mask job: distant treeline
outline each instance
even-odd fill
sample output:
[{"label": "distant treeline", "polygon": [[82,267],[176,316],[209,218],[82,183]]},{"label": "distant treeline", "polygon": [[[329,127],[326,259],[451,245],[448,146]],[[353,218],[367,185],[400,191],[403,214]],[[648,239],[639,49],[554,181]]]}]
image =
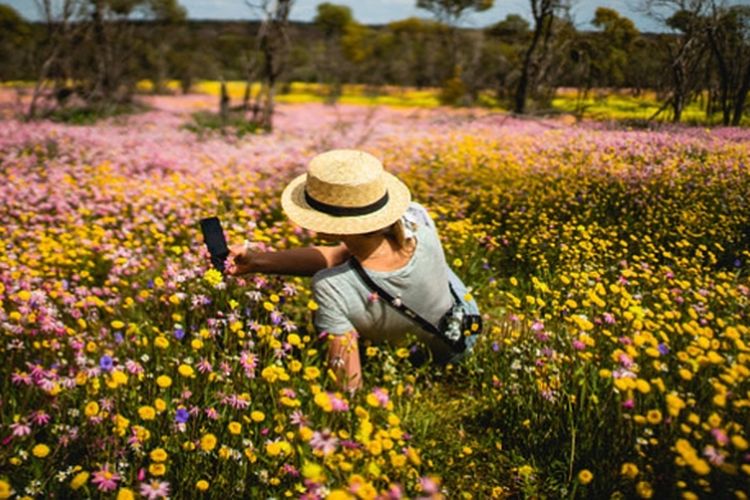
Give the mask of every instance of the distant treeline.
[{"label": "distant treeline", "polygon": [[[484,29],[457,28],[458,21],[465,12],[486,10],[492,1],[418,0],[417,5],[434,14],[434,19],[410,18],[378,26],[363,25],[353,18],[350,8],[329,3],[320,4],[314,23],[288,22],[292,2],[260,2],[261,21],[188,21],[177,0],[64,0],[71,10],[53,12],[50,0],[36,0],[49,8],[46,22],[27,23],[9,7],[0,4],[0,80],[56,81],[53,91],[63,98],[76,91],[87,101],[128,100],[138,80],[151,79],[158,93],[168,79],[177,79],[186,93],[198,79],[266,81],[271,89],[265,99],[272,99],[274,87],[289,81],[328,83],[334,96],[344,83],[442,88],[441,99],[448,104],[475,105],[480,93],[489,90],[518,113],[546,109],[557,87],[575,87],[584,95],[591,89],[605,87],[656,90],[677,122],[684,107],[694,96],[706,96],[706,114],[721,113],[725,123],[739,123],[750,86],[750,6],[723,7],[710,0],[689,2],[692,10],[681,8],[685,2],[673,1],[673,10],[663,21],[669,33],[639,33],[632,21],[609,8],[598,8],[593,21],[596,31],[577,31],[564,1],[531,0],[533,22],[513,14]],[[113,5],[130,4],[118,12]]]}]

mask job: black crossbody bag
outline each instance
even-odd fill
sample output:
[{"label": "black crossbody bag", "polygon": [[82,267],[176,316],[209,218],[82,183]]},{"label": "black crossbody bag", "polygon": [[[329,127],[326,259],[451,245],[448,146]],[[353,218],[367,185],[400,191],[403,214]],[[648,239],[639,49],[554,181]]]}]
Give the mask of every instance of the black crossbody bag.
[{"label": "black crossbody bag", "polygon": [[466,339],[469,334],[479,334],[482,329],[482,319],[480,315],[470,313],[464,310],[462,302],[449,281],[449,287],[455,302],[441,318],[437,327],[407,306],[399,299],[395,298],[372,280],[355,257],[350,257],[349,262],[368,288],[377,293],[379,297],[387,301],[390,305],[409,318],[417,322],[422,328],[436,337],[449,347],[453,353],[458,354],[463,353],[466,349]]}]

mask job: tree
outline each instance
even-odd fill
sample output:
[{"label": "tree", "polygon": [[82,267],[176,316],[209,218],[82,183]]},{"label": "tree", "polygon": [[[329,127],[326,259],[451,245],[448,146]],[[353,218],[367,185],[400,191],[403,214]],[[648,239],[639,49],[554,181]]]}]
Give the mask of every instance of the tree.
[{"label": "tree", "polygon": [[347,6],[333,4],[325,1],[317,6],[317,13],[313,21],[323,32],[327,38],[333,38],[340,37],[344,32],[347,26],[354,21],[351,9]]},{"label": "tree", "polygon": [[271,131],[273,122],[275,87],[278,79],[284,71],[289,50],[289,39],[288,34],[289,16],[294,0],[261,0],[257,3],[246,0],[247,5],[261,13],[261,24],[257,36],[257,45],[263,57],[262,68],[262,88],[258,96],[258,100],[262,99],[262,103],[257,101],[253,109],[252,121],[259,126],[266,130]]},{"label": "tree", "polygon": [[[85,15],[90,19],[91,31],[90,39],[96,48],[94,57],[96,70],[94,84],[89,90],[88,100],[105,103],[129,101],[135,82],[130,79],[128,63],[135,56],[134,33],[133,25],[126,22],[134,17],[165,22],[177,22],[185,19],[186,11],[174,0],[87,0],[85,7]],[[164,52],[165,39],[158,43],[161,52]]]},{"label": "tree", "polygon": [[471,11],[480,12],[490,9],[494,5],[494,0],[417,0],[417,7],[431,12],[439,22],[448,26],[445,39],[448,56],[448,61],[451,73],[443,85],[457,88],[462,87],[464,83],[461,78],[461,74],[466,72],[458,63],[457,53],[459,44],[457,38],[457,26],[465,14]]},{"label": "tree", "polygon": [[23,50],[31,31],[27,22],[11,7],[6,5],[0,4],[0,60],[4,61],[0,69],[0,80],[6,80],[19,76],[14,73],[20,65]]},{"label": "tree", "polygon": [[673,110],[672,120],[676,123],[681,120],[683,110],[692,95],[698,89],[701,79],[700,68],[704,62],[707,46],[704,19],[709,8],[709,0],[644,0],[642,8],[647,14],[672,30],[676,36],[661,38],[664,42],[670,71],[669,98],[654,116],[670,105]]},{"label": "tree", "polygon": [[631,20],[622,16],[615,10],[599,6],[596,11],[592,24],[601,30],[595,38],[596,43],[594,54],[596,58],[591,62],[599,84],[618,87],[622,86],[625,80],[625,72],[629,64],[629,55],[632,51],[634,43],[639,36],[639,32]]},{"label": "tree", "polygon": [[722,115],[723,125],[731,124],[736,126],[740,124],[750,86],[750,6],[733,6],[729,8],[721,7],[714,4],[710,15],[707,19],[707,32],[709,44],[718,73],[719,85],[719,98]]},{"label": "tree", "polygon": [[544,57],[549,46],[549,42],[553,33],[553,24],[556,13],[567,6],[566,0],[530,0],[530,4],[534,23],[534,27],[531,40],[526,50],[516,91],[514,109],[514,113],[523,114],[526,109],[526,103],[530,85],[538,75],[538,67],[540,62]]},{"label": "tree", "polygon": [[330,85],[329,99],[333,101],[341,94],[341,82],[346,76],[349,65],[343,63],[342,45],[345,34],[353,32],[349,28],[356,23],[349,7],[325,2],[317,6],[317,14],[313,21],[316,26],[323,32],[324,36],[322,58],[318,66],[322,71],[322,80]]}]

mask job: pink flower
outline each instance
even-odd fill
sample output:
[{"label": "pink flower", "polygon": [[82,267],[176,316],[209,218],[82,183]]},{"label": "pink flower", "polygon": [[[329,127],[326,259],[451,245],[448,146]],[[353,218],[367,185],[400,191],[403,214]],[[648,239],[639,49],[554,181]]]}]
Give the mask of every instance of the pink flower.
[{"label": "pink flower", "polygon": [[166,498],[169,494],[170,490],[168,482],[161,482],[157,480],[153,480],[149,483],[143,483],[140,485],[139,492],[144,496],[150,500],[161,498]]},{"label": "pink flower", "polygon": [[31,377],[28,373],[24,372],[14,372],[11,376],[12,383],[18,385],[31,385],[32,381]]},{"label": "pink flower", "polygon": [[309,442],[312,448],[316,450],[322,451],[325,456],[335,452],[339,441],[335,435],[331,433],[329,429],[325,429],[321,432],[315,431]]},{"label": "pink flower", "polygon": [[290,417],[290,422],[296,425],[302,426],[305,425],[305,426],[310,424],[309,420],[305,416],[301,411],[295,410]]},{"label": "pink flower", "polygon": [[711,430],[711,433],[714,438],[719,446],[725,446],[729,440],[727,435],[725,431],[721,429],[716,428]]},{"label": "pink flower", "polygon": [[213,368],[211,364],[206,358],[203,358],[196,364],[198,371],[202,373],[211,372]]},{"label": "pink flower", "polygon": [[709,462],[713,465],[722,465],[724,462],[724,455],[718,450],[714,446],[709,445],[704,448],[703,454],[708,458]]},{"label": "pink flower", "polygon": [[94,472],[93,476],[92,483],[97,485],[98,489],[101,491],[109,491],[114,490],[117,486],[117,482],[120,478],[119,474],[114,473],[109,470],[109,464],[105,464],[99,471]]},{"label": "pink flower", "polygon": [[42,410],[37,410],[39,411],[34,412],[30,418],[32,422],[37,425],[46,425],[51,419],[50,415],[46,413]]},{"label": "pink flower", "polygon": [[384,407],[389,403],[389,396],[387,390],[379,387],[375,387],[372,392],[379,404]]},{"label": "pink flower", "polygon": [[24,422],[17,422],[10,425],[10,427],[12,430],[12,435],[18,437],[29,435],[31,432],[31,427]]}]

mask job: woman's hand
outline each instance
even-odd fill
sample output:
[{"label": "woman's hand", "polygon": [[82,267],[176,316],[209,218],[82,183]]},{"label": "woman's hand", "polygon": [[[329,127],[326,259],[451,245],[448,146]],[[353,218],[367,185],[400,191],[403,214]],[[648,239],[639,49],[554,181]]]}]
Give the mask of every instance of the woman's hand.
[{"label": "woman's hand", "polygon": [[249,251],[249,246],[247,241],[240,244],[230,246],[225,269],[228,275],[240,275],[255,271],[256,267],[254,264],[254,252]]}]

